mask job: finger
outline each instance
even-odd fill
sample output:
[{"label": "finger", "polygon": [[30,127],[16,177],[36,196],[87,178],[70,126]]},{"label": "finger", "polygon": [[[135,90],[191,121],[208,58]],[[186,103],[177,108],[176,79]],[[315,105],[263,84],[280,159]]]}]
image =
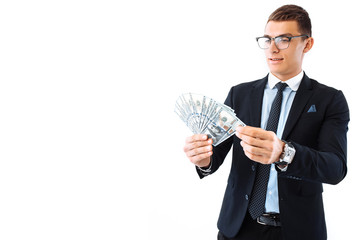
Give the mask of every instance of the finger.
[{"label": "finger", "polygon": [[264,150],[263,148],[250,145],[243,141],[240,142],[240,143],[244,151],[245,151],[253,155],[262,156],[267,156],[267,152],[265,148]]},{"label": "finger", "polygon": [[204,141],[198,141],[187,143],[185,144],[184,148],[184,152],[187,152],[192,150],[198,148],[211,145],[213,142],[212,138]]},{"label": "finger", "polygon": [[198,141],[204,141],[208,139],[208,136],[205,134],[195,134],[189,137],[187,137],[185,142],[188,143],[190,143]]},{"label": "finger", "polygon": [[269,164],[272,162],[271,159],[271,151],[270,153],[267,149],[251,146],[246,143],[242,141],[240,143],[246,156],[250,159],[254,161],[259,162],[263,164]]},{"label": "finger", "polygon": [[247,144],[251,146],[262,147],[263,147],[266,141],[263,140],[258,138],[254,138],[250,136],[244,135],[243,134],[241,140]]},{"label": "finger", "polygon": [[270,156],[274,151],[281,148],[281,152],[282,150],[282,145],[278,143],[282,141],[278,139],[275,133],[271,132],[268,132],[268,138],[266,139],[255,138],[245,135],[242,136],[242,141],[251,146],[256,147],[263,149],[266,153],[266,154]]},{"label": "finger", "polygon": [[202,160],[203,160],[211,156],[213,153],[214,152],[211,151],[201,154],[191,157],[189,157],[189,160],[194,164],[196,164]]},{"label": "finger", "polygon": [[259,155],[252,154],[248,152],[244,151],[245,155],[250,159],[256,162],[263,164],[271,164],[272,162],[267,158],[263,156]]},{"label": "finger", "polygon": [[243,126],[238,126],[236,129],[236,135],[240,138],[241,138],[245,135],[250,136],[254,138],[256,138],[265,139],[268,131],[264,130],[260,128],[252,127],[248,126],[242,127]]},{"label": "finger", "polygon": [[186,152],[186,154],[188,158],[200,155],[212,151],[212,146],[210,145],[207,146],[195,148]]}]

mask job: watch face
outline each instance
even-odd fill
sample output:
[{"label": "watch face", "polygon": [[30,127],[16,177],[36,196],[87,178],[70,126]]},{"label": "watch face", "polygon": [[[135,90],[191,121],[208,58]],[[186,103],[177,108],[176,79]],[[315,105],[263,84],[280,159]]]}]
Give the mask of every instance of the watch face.
[{"label": "watch face", "polygon": [[292,153],[291,149],[287,144],[286,147],[286,151],[285,149],[286,155],[286,156],[290,156]]},{"label": "watch face", "polygon": [[293,158],[295,154],[295,149],[290,143],[286,143],[285,148],[285,157],[282,159],[284,162],[291,163]]}]

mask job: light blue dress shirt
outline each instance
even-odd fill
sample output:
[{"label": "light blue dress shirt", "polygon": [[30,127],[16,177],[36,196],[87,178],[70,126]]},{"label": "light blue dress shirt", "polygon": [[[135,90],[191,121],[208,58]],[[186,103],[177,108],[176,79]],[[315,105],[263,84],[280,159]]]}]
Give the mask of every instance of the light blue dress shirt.
[{"label": "light blue dress shirt", "polygon": [[[279,121],[276,135],[282,140],[282,136],[286,122],[289,113],[297,90],[298,90],[299,86],[304,75],[302,70],[298,75],[286,81],[288,85],[283,92],[283,96]],[[261,123],[261,128],[266,129],[268,119],[272,103],[275,97],[277,92],[277,88],[275,86],[280,80],[271,73],[269,73],[268,82],[265,88],[264,93],[262,108]],[[269,213],[272,212],[279,213],[278,185],[277,176],[277,172],[275,168],[275,164],[272,164],[270,172],[265,205],[265,212]]]}]

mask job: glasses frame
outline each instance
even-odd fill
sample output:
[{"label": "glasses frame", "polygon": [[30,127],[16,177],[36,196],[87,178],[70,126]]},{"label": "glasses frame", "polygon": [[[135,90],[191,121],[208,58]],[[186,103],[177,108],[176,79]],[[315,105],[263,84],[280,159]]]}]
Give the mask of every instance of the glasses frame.
[{"label": "glasses frame", "polygon": [[[304,37],[309,38],[309,35],[305,34],[301,35],[295,36],[282,36],[272,37],[274,38],[264,36],[260,37],[256,37],[256,42],[257,40],[258,45],[261,49],[267,49],[269,48],[271,44],[271,40],[273,40],[276,46],[279,50],[283,50],[288,48],[290,45],[291,40],[294,38]],[[283,38],[287,38],[289,42],[288,41],[288,46],[285,48],[279,48],[277,44],[278,44],[279,40],[277,42],[277,39],[281,39]],[[264,48],[260,46],[260,45],[258,40],[261,38],[265,38],[270,39],[270,43],[268,47]]]}]

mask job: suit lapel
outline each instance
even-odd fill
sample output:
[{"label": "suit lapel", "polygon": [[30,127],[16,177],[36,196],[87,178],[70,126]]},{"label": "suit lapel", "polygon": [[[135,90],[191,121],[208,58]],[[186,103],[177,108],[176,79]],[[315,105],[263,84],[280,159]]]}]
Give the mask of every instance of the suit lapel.
[{"label": "suit lapel", "polygon": [[299,118],[303,112],[306,105],[309,99],[312,94],[312,85],[310,80],[305,73],[304,76],[298,90],[297,90],[293,103],[291,107],[285,127],[283,134],[282,139],[286,140],[294,126],[295,126]]},{"label": "suit lapel", "polygon": [[249,125],[256,127],[260,127],[261,125],[261,117],[262,105],[263,101],[264,89],[268,79],[268,75],[262,79],[254,84],[252,90],[251,88],[250,100],[250,104],[251,122]]}]

